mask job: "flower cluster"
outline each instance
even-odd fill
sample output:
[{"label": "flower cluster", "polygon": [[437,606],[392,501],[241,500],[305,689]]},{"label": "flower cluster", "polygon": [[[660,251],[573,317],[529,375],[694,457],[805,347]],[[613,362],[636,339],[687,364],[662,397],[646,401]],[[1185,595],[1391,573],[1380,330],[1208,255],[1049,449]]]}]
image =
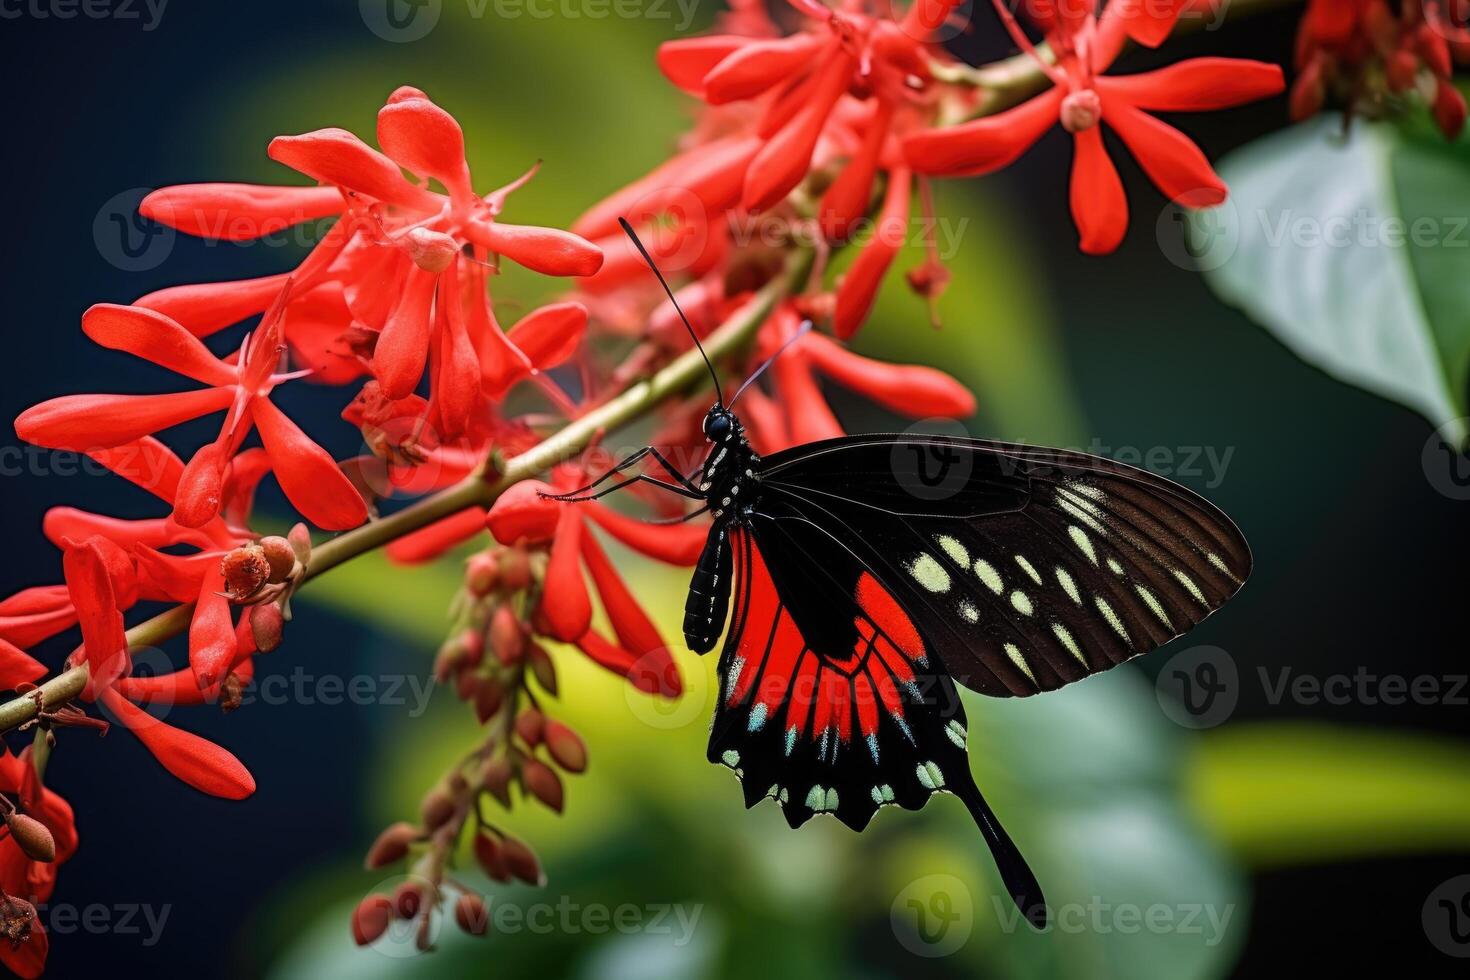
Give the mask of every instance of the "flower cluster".
[{"label": "flower cluster", "polygon": [[1417,100],[1429,106],[1436,124],[1447,139],[1455,140],[1464,129],[1467,113],[1466,99],[1451,81],[1455,64],[1470,62],[1470,35],[1465,4],[1415,0],[1392,4],[1384,0],[1310,0],[1298,33],[1296,57],[1299,74],[1291,93],[1291,112],[1297,120],[1313,115],[1330,101],[1344,105],[1350,114],[1380,115]]}]

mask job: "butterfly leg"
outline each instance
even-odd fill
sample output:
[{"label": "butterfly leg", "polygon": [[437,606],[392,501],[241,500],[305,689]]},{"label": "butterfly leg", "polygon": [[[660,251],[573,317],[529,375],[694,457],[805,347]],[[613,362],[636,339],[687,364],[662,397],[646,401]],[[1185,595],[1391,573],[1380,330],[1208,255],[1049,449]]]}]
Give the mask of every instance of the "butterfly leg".
[{"label": "butterfly leg", "polygon": [[[588,485],[562,494],[542,494],[550,499],[565,501],[571,501],[595,489],[617,474],[635,465],[646,457],[651,457],[686,490],[697,493],[697,488],[690,479],[677,470],[657,448],[645,447],[625,458]],[[626,481],[618,486],[628,485]]]},{"label": "butterfly leg", "polygon": [[637,483],[645,483],[690,499],[704,501],[705,495],[697,490],[674,483],[667,482],[645,474],[639,474],[618,482],[597,492],[588,494],[572,494],[546,495],[553,499],[565,502],[585,502],[595,500]]}]

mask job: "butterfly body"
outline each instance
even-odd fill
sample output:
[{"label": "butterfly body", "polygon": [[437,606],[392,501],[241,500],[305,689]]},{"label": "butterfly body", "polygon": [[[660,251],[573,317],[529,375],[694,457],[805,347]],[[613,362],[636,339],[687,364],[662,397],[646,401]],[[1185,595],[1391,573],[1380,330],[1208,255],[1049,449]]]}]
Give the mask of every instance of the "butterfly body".
[{"label": "butterfly body", "polygon": [[761,459],[748,444],[738,417],[718,405],[706,417],[704,431],[712,446],[702,468],[698,490],[704,496],[713,519],[710,533],[695,568],[686,602],[684,637],[691,650],[701,654],[711,651],[723,631],[728,611],[733,561],[730,533],[741,521],[742,506],[748,510],[758,483],[755,473]]}]

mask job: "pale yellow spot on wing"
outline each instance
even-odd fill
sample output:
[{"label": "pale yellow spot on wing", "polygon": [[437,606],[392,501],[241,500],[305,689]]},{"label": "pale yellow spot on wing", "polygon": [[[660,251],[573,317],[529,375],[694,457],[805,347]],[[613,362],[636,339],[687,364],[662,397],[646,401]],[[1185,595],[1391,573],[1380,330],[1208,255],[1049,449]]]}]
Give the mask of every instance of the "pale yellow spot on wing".
[{"label": "pale yellow spot on wing", "polygon": [[1037,585],[1042,585],[1043,581],[1040,575],[1031,563],[1023,556],[1018,554],[1014,556],[1014,559],[1021,568]]},{"label": "pale yellow spot on wing", "polygon": [[932,592],[941,593],[948,591],[951,585],[951,580],[948,573],[933,556],[924,553],[917,556],[910,564],[909,571],[912,577],[924,588]]},{"label": "pale yellow spot on wing", "polygon": [[1118,635],[1131,647],[1131,642],[1124,623],[1106,600],[1099,596],[1094,601],[1099,611]]},{"label": "pale yellow spot on wing", "polygon": [[1037,682],[1029,665],[1016,645],[1012,643],[1006,643],[1003,648],[1010,659],[1026,676],[1034,686]]},{"label": "pale yellow spot on wing", "polygon": [[960,603],[959,611],[962,618],[971,623],[976,623],[979,619],[979,611],[975,605],[966,600]]},{"label": "pale yellow spot on wing", "polygon": [[1115,575],[1124,576],[1125,572],[1123,567],[1116,559],[1108,558],[1106,562],[1108,567]]},{"label": "pale yellow spot on wing", "polygon": [[987,561],[983,559],[977,559],[974,564],[974,571],[984,584],[993,592],[998,595],[1003,591],[1003,581],[998,571]]},{"label": "pale yellow spot on wing", "polygon": [[1081,605],[1082,602],[1079,591],[1074,581],[1068,572],[1063,568],[1059,566],[1056,569],[1056,575],[1059,582],[1068,595],[1076,604]]},{"label": "pale yellow spot on wing", "polygon": [[1166,627],[1172,630],[1172,625],[1163,606],[1151,590],[1141,585],[1135,585],[1136,591],[1153,612]]},{"label": "pale yellow spot on wing", "polygon": [[947,535],[937,535],[936,541],[948,556],[958,565],[963,568],[968,567],[970,563],[968,550],[959,540]]},{"label": "pale yellow spot on wing", "polygon": [[1068,528],[1068,533],[1074,543],[1084,554],[1094,566],[1099,563],[1092,542],[1084,530],[1071,524]]},{"label": "pale yellow spot on wing", "polygon": [[1053,623],[1052,628],[1058,639],[1063,645],[1084,667],[1090,669],[1085,657],[1076,641],[1068,629],[1062,623]]},{"label": "pale yellow spot on wing", "polygon": [[1014,608],[1024,616],[1032,616],[1034,609],[1032,602],[1026,594],[1019,590],[1015,590],[1011,596],[1011,602]]},{"label": "pale yellow spot on wing", "polygon": [[1208,602],[1206,597],[1202,591],[1192,578],[1186,572],[1176,569],[1172,571],[1176,578],[1190,593],[1200,604],[1208,606]]}]

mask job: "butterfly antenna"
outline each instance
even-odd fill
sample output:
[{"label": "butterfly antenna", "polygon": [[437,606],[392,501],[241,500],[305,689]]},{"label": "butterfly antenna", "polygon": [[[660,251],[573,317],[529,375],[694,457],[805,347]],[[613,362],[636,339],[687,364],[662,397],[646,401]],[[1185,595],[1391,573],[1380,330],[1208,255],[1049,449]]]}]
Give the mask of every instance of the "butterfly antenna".
[{"label": "butterfly antenna", "polygon": [[619,217],[618,221],[623,230],[631,240],[646,263],[655,275],[705,362],[713,382],[717,404],[723,407],[722,390],[718,376],[689,320],[680,307],[669,285],[649,253],[628,221],[623,217]]},{"label": "butterfly antenna", "polygon": [[760,365],[740,387],[729,404],[732,407],[744,391],[748,388],[785,352],[802,337],[813,329],[813,323],[809,320],[804,320],[793,335],[784,342],[773,355]]}]

